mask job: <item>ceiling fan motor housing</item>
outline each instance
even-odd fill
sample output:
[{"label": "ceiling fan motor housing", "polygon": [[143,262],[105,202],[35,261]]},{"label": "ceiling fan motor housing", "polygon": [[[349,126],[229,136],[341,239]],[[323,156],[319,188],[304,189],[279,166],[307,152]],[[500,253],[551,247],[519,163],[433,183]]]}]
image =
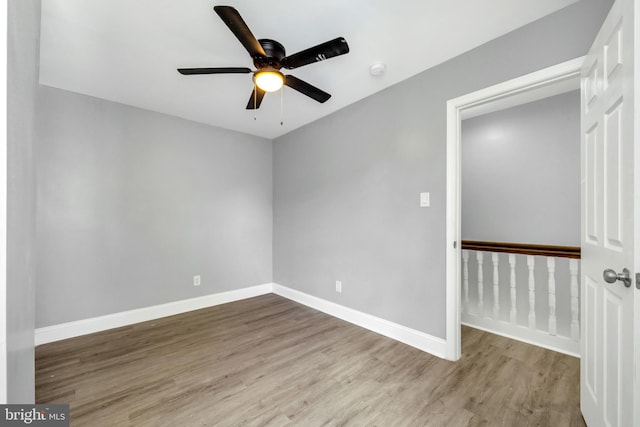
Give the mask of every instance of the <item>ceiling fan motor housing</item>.
[{"label": "ceiling fan motor housing", "polygon": [[266,54],[266,58],[258,55],[253,57],[254,66],[259,70],[268,67],[278,70],[282,68],[281,61],[286,55],[285,49],[283,45],[275,40],[267,39],[258,39],[259,42]]}]

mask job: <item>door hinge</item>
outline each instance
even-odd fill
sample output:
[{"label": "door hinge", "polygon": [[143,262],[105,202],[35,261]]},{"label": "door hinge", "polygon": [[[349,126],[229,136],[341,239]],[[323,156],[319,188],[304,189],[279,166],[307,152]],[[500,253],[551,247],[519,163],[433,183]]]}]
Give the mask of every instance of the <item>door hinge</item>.
[{"label": "door hinge", "polygon": [[457,249],[457,241],[454,241],[453,244],[453,248],[456,249]]},{"label": "door hinge", "polygon": [[636,288],[639,289],[640,289],[640,273],[636,273]]}]

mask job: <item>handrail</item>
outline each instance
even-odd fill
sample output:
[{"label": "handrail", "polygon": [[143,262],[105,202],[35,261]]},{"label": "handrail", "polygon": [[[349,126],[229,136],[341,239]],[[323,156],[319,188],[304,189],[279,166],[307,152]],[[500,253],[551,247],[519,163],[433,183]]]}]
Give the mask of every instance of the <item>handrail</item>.
[{"label": "handrail", "polygon": [[572,246],[561,246],[547,245],[527,244],[515,243],[493,242],[462,240],[461,245],[462,249],[492,252],[500,252],[530,255],[534,255],[552,257],[561,257],[577,259],[581,259],[581,248]]}]

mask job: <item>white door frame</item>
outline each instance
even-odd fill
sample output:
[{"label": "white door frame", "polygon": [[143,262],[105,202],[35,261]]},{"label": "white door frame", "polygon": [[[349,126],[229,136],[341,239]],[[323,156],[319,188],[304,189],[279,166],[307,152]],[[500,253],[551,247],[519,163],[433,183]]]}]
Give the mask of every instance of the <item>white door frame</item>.
[{"label": "white door frame", "polygon": [[446,250],[446,359],[457,360],[461,357],[461,273],[461,250],[460,246],[461,236],[461,120],[475,110],[480,110],[485,113],[554,95],[553,87],[574,79],[579,79],[584,57],[581,57],[453,99],[447,101],[447,159]]},{"label": "white door frame", "polygon": [[5,4],[0,9],[0,127],[0,162],[0,308],[0,351],[0,404],[6,403],[8,394],[7,385],[7,347],[6,300],[7,286],[6,280],[7,264],[7,167],[7,69],[8,14],[7,5]]}]

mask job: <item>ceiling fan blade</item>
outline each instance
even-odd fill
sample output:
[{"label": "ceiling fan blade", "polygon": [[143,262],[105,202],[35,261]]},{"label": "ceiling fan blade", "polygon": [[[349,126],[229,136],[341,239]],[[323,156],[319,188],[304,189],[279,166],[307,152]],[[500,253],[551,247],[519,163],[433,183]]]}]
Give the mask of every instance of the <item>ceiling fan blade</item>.
[{"label": "ceiling fan blade", "polygon": [[286,57],[282,59],[281,63],[284,68],[292,69],[316,62],[328,59],[337,56],[345,54],[349,52],[349,47],[343,36],[335,39],[318,45]]},{"label": "ceiling fan blade", "polygon": [[214,6],[215,11],[236,37],[242,44],[252,57],[261,56],[265,58],[266,54],[264,50],[236,9],[230,6]]},{"label": "ceiling fan blade", "polygon": [[219,67],[215,68],[180,68],[176,70],[183,75],[189,75],[212,74],[233,74],[238,73],[242,74],[251,73],[251,69],[242,67]]},{"label": "ceiling fan blade", "polygon": [[284,84],[301,93],[308,96],[321,103],[326,102],[331,96],[330,94],[325,92],[314,86],[294,76],[286,74]]},{"label": "ceiling fan blade", "polygon": [[254,91],[252,91],[251,96],[248,103],[246,107],[246,109],[250,110],[257,109],[259,108],[264,97],[266,92],[262,90],[256,86],[254,86]]}]

